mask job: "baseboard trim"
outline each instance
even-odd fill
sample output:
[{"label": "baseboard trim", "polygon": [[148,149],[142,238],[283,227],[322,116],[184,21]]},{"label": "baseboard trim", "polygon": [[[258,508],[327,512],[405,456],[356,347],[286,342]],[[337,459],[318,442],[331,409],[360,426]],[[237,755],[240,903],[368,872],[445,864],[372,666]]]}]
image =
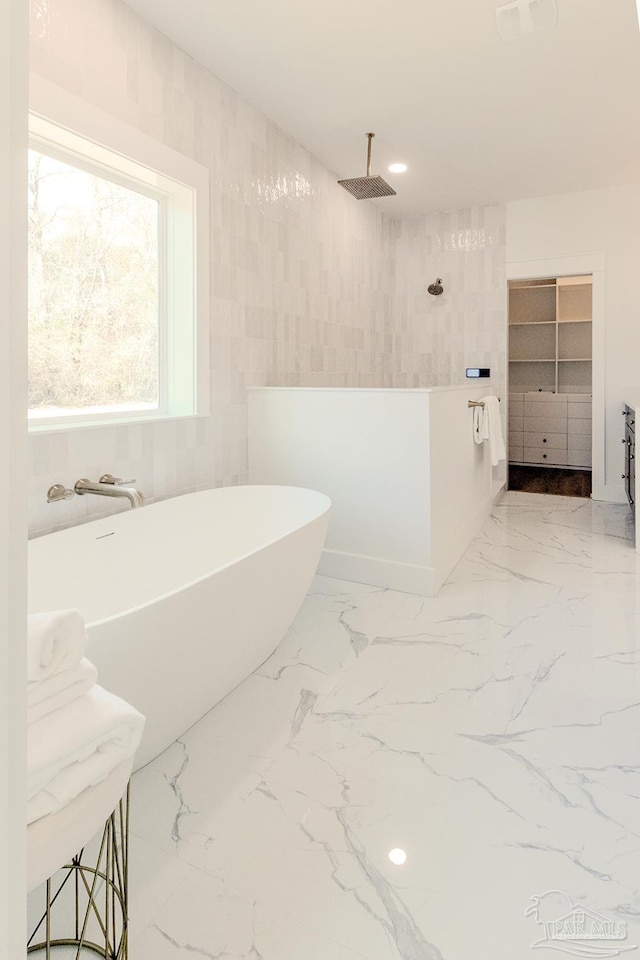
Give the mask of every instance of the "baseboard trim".
[{"label": "baseboard trim", "polygon": [[447,548],[437,566],[419,565],[363,555],[359,555],[325,548],[322,553],[318,569],[319,574],[336,578],[428,597],[435,597],[491,514],[494,504],[501,499],[505,491],[504,483],[494,488],[492,497],[484,502],[455,546],[448,542]]},{"label": "baseboard trim", "polygon": [[378,558],[325,549],[322,553],[318,569],[319,574],[336,578],[428,597],[435,596],[439,587],[436,581],[435,568],[410,564]]},{"label": "baseboard trim", "polygon": [[623,489],[617,484],[605,484],[601,486],[594,486],[591,497],[592,500],[617,504],[626,504],[627,500]]}]

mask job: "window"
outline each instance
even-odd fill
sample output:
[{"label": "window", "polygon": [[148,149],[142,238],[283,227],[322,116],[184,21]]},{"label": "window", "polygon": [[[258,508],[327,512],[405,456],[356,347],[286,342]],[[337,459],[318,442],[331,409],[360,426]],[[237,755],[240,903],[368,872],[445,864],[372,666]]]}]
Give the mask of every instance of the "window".
[{"label": "window", "polygon": [[160,409],[159,384],[159,234],[161,208],[160,201],[34,149],[29,151],[29,411],[34,419],[68,414],[107,413]]},{"label": "window", "polygon": [[29,415],[31,430],[58,429],[73,426],[202,414],[208,412],[208,185],[207,170],[97,111],[59,91],[46,85],[42,99],[54,108],[47,116],[31,115],[29,163]]}]

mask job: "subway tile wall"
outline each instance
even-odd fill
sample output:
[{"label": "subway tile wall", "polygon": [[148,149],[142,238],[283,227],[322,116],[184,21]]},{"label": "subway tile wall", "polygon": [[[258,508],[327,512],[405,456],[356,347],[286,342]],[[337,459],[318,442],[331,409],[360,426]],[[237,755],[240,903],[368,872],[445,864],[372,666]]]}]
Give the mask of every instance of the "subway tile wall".
[{"label": "subway tile wall", "polygon": [[[31,0],[31,70],[206,166],[210,169],[212,229],[211,313],[211,416],[189,421],[73,430],[31,437],[30,530],[35,535],[122,507],[92,496],[49,505],[45,497],[49,485],[107,473],[135,479],[150,500],[247,479],[246,386],[421,386],[460,382],[466,365],[490,365],[504,376],[505,326],[504,209],[486,206],[402,222],[394,220],[392,210],[355,200],[336,184],[337,177],[287,134],[118,0]],[[445,277],[446,295],[435,301],[425,290],[436,275]]]},{"label": "subway tile wall", "polygon": [[[506,318],[505,229],[504,208],[497,205],[447,211],[421,218],[401,221],[394,223],[395,296],[394,313],[396,326],[394,386],[419,387],[464,383],[466,367],[491,367],[499,387],[504,391],[504,375],[506,367]],[[444,293],[439,296],[428,295],[426,288],[437,279],[443,278]]]},{"label": "subway tile wall", "polygon": [[[506,396],[506,334],[507,290],[505,260],[505,215],[501,204],[440,212],[426,217],[399,221],[394,224],[393,256],[395,261],[394,314],[395,323],[393,383],[396,387],[418,387],[452,385],[464,382],[467,367],[489,367],[492,378],[491,391],[501,397]],[[444,293],[438,297],[428,294],[425,289],[438,278],[443,278]],[[502,483],[506,477],[506,468],[503,464],[494,469],[494,479]],[[503,433],[506,429],[506,401],[502,406]]]}]

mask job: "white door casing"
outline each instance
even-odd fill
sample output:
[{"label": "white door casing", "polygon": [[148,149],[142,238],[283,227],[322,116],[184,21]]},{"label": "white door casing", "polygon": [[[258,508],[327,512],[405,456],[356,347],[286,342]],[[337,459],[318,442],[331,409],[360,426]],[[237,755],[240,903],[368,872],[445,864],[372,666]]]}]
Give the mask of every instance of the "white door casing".
[{"label": "white door casing", "polygon": [[0,958],[17,958],[25,955],[26,851],[25,781],[26,759],[26,662],[25,649],[26,617],[26,494],[28,489],[26,466],[26,218],[27,44],[28,4],[23,0],[0,0],[0,450],[0,574],[2,585],[0,592]]},{"label": "white door casing", "polygon": [[593,279],[592,298],[592,450],[593,454],[592,473],[592,498],[596,500],[610,500],[606,490],[605,379],[605,321],[606,301],[605,297],[606,257],[603,252],[589,255],[566,256],[540,260],[507,261],[507,281],[592,274]]}]

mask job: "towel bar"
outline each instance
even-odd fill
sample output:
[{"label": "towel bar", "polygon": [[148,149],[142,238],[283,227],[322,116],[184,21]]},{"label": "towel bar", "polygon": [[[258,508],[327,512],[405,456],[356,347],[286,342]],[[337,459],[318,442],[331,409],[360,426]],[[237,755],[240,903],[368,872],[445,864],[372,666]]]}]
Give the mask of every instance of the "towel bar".
[{"label": "towel bar", "polygon": [[[470,408],[479,407],[484,408],[485,404],[481,401],[468,400],[468,408]],[[500,401],[500,398],[497,399]]]}]

